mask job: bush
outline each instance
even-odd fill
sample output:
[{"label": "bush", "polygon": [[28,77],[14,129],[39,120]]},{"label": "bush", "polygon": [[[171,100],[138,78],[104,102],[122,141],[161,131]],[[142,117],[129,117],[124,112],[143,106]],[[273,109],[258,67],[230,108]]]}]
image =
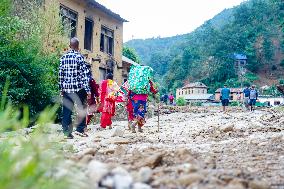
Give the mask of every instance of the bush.
[{"label": "bush", "polygon": [[185,106],[186,105],[186,101],[183,97],[179,97],[176,101],[177,106]]},{"label": "bush", "polygon": [[238,101],[232,101],[231,103],[230,101],[230,106],[241,106],[241,103]]},{"label": "bush", "polygon": [[[64,29],[61,23],[61,19],[58,13],[59,11],[59,7],[58,2],[54,1],[46,8],[40,7],[36,4],[28,3],[29,7],[29,11],[23,9],[23,14],[21,14],[21,4],[13,5],[12,2],[16,2],[18,1],[6,0],[0,4],[0,59],[0,91],[3,91],[4,84],[7,78],[9,78],[11,82],[10,89],[8,93],[8,97],[14,105],[19,106],[28,105],[31,115],[35,115],[41,111],[47,106],[53,103],[52,98],[58,93],[57,82],[60,53],[64,47],[67,47],[68,41],[64,34]],[[14,15],[16,11],[13,9],[17,9],[17,16]]]},{"label": "bush", "polygon": [[40,188],[47,189],[81,188],[74,182],[76,178],[67,174],[56,178],[57,173],[60,172],[60,166],[62,166],[64,161],[61,149],[60,140],[62,139],[55,137],[59,135],[55,134],[51,135],[47,130],[54,119],[58,106],[50,107],[46,108],[40,115],[37,121],[37,126],[32,133],[27,134],[26,132],[15,131],[11,132],[4,132],[8,130],[16,130],[27,126],[30,121],[29,112],[27,107],[24,108],[23,115],[21,119],[19,117],[21,113],[18,109],[14,107],[11,103],[7,103],[7,99],[6,97],[8,89],[8,85],[6,83],[1,102],[0,113],[0,121],[1,125],[0,130],[0,168],[0,189],[10,189],[14,188],[21,189],[36,189]]},{"label": "bush", "polygon": [[190,104],[193,106],[202,106],[202,102],[194,102]]}]

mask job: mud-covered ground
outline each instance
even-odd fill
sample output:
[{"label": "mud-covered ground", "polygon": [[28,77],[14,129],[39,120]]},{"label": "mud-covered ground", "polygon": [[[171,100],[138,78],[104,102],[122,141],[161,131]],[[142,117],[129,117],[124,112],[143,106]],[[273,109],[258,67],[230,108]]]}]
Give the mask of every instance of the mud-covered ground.
[{"label": "mud-covered ground", "polygon": [[160,128],[158,132],[157,116],[148,119],[142,133],[133,133],[127,130],[127,121],[115,121],[111,130],[107,129],[102,131],[98,130],[99,125],[90,125],[89,137],[85,138],[77,136],[73,139],[65,141],[66,158],[70,164],[78,165],[80,171],[78,175],[84,179],[84,184],[89,188],[113,188],[124,189],[133,188],[137,189],[158,188],[219,188],[237,189],[248,188],[256,189],[269,188],[284,188],[284,118],[282,113],[274,109],[265,109],[247,112],[237,108],[230,108],[227,113],[220,112],[220,108],[212,107],[191,107],[178,109],[162,109],[160,117]]}]

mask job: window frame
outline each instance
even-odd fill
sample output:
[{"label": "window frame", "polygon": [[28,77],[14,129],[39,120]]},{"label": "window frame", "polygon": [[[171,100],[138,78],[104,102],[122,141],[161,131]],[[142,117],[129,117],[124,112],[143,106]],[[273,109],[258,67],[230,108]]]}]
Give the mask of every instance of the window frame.
[{"label": "window frame", "polygon": [[[104,53],[109,54],[113,56],[114,56],[114,39],[115,35],[114,34],[114,30],[113,30],[108,27],[104,25],[101,25],[101,29],[100,42],[100,51]],[[112,39],[112,44],[110,45],[110,39]],[[113,35],[109,35],[108,33],[109,32]],[[111,52],[108,51],[110,51],[110,47],[111,47]],[[106,32],[103,32],[104,31]]]},{"label": "window frame", "polygon": [[[68,37],[72,38],[73,37],[77,37],[78,20],[78,14],[79,16],[78,12],[62,4],[60,4],[60,9],[59,13],[63,20],[64,18],[67,19],[68,19],[70,26],[71,24],[70,20],[75,21],[76,24],[74,28],[75,30],[74,36],[72,36],[73,29],[71,27],[70,36]],[[69,12],[67,13],[71,12],[75,14],[76,15],[76,19],[73,18],[68,15],[66,15],[62,14],[62,9],[65,9]],[[64,25],[63,21],[62,19],[62,22]]]},{"label": "window frame", "polygon": [[[85,18],[85,24],[84,39],[84,49],[88,50],[92,52],[93,50],[93,41],[94,25],[94,20],[90,18],[86,17]],[[91,32],[90,36],[91,38],[90,42],[91,40],[90,44],[90,48],[89,50],[86,46],[86,22],[90,22],[91,24]]]}]

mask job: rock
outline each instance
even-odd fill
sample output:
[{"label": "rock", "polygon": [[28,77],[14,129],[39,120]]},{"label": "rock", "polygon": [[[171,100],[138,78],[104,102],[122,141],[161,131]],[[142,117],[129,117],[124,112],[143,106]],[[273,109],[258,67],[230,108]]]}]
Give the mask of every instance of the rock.
[{"label": "rock", "polygon": [[94,160],[93,160],[88,164],[87,169],[87,174],[91,180],[91,182],[96,183],[98,183],[109,171],[107,165],[98,161]]},{"label": "rock", "polygon": [[101,186],[109,188],[113,188],[114,186],[114,178],[109,176],[108,176],[102,180],[100,184],[101,184]]},{"label": "rock", "polygon": [[88,154],[88,155],[83,156],[80,160],[79,162],[83,164],[88,164],[94,157],[92,155]]},{"label": "rock", "polygon": [[100,152],[98,153],[108,155],[108,154],[112,154],[116,151],[113,149],[102,149],[98,151]]},{"label": "rock", "polygon": [[126,152],[125,148],[121,145],[118,145],[115,150],[114,155],[118,157],[124,155]]},{"label": "rock", "polygon": [[180,176],[176,181],[179,185],[188,186],[192,184],[192,183],[199,182],[202,180],[203,180],[204,177],[200,174],[196,173],[191,173],[191,174]]},{"label": "rock", "polygon": [[184,164],[183,164],[178,167],[178,171],[186,173],[190,173],[195,172],[199,169],[198,168],[197,166],[190,163],[186,163]]},{"label": "rock", "polygon": [[260,181],[254,180],[249,182],[249,187],[252,189],[269,189],[270,188],[268,183],[264,181]]},{"label": "rock", "polygon": [[110,172],[114,175],[121,175],[126,176],[130,175],[128,172],[128,171],[121,167],[117,167]]},{"label": "rock", "polygon": [[138,175],[138,181],[142,182],[147,183],[149,182],[152,176],[152,173],[153,175],[152,169],[151,169],[148,167],[143,167],[139,170]]},{"label": "rock", "polygon": [[120,175],[118,174],[114,176],[114,185],[115,187],[113,188],[118,189],[130,189],[133,182],[133,180],[131,176],[129,175]]},{"label": "rock", "polygon": [[124,134],[124,130],[120,127],[115,127],[112,132],[111,135],[111,137],[113,137],[117,136],[122,137]]},{"label": "rock", "polygon": [[152,189],[152,187],[146,184],[142,183],[136,183],[133,185],[133,189]]},{"label": "rock", "polygon": [[128,144],[131,142],[127,139],[121,138],[117,138],[113,140],[112,139],[111,143],[116,144]]},{"label": "rock", "polygon": [[160,164],[162,160],[163,156],[163,154],[162,153],[159,153],[152,155],[144,160],[141,160],[141,163],[137,166],[140,167],[144,167],[149,166],[150,168],[154,168]]},{"label": "rock", "polygon": [[80,151],[79,156],[84,157],[82,156],[88,155],[92,155],[93,156],[97,153],[97,149],[95,148],[86,148],[88,149],[84,149],[81,153]]},{"label": "rock", "polygon": [[235,130],[234,129],[234,125],[232,124],[227,124],[229,125],[224,125],[220,126],[220,130],[224,132],[227,132]]},{"label": "rock", "polygon": [[232,179],[229,183],[226,188],[231,189],[244,189],[244,185],[243,184],[240,180],[236,179]]}]

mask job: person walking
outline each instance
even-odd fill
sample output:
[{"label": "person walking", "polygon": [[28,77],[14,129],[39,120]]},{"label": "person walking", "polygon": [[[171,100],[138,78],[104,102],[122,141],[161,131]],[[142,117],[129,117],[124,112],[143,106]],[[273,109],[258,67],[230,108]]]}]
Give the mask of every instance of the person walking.
[{"label": "person walking", "polygon": [[168,94],[165,94],[163,100],[166,105],[167,105],[168,101]]},{"label": "person walking", "polygon": [[173,105],[174,99],[174,97],[172,93],[171,93],[169,97],[170,104]]},{"label": "person walking", "polygon": [[77,125],[75,134],[82,136],[88,136],[84,131],[86,127],[86,100],[90,98],[90,91],[88,73],[89,69],[86,66],[83,55],[79,51],[79,40],[76,38],[72,38],[70,41],[70,46],[71,50],[70,50],[65,54],[61,57],[60,61],[59,72],[59,88],[61,92],[61,96],[63,96],[63,113],[62,126],[65,137],[69,138],[73,138],[72,132],[73,132],[72,120],[71,118],[73,109],[75,103],[78,107],[77,112],[77,120],[78,124]]},{"label": "person walking", "polygon": [[221,90],[221,95],[222,109],[224,113],[226,110],[226,106],[230,105],[229,104],[230,94],[230,90],[231,89],[227,88],[227,85],[225,83],[224,86]]},{"label": "person walking", "polygon": [[[145,115],[147,111],[147,104],[148,94],[137,94],[131,91],[130,92],[129,98],[131,99],[133,109],[133,113],[134,117],[131,127],[133,133],[137,133],[135,129],[137,124],[138,128],[138,132],[143,132],[142,129],[142,128],[146,122],[145,117]],[[152,94],[156,94],[158,92],[157,88],[156,90],[153,83],[150,79],[149,81],[150,87],[150,91]]]},{"label": "person walking", "polygon": [[250,92],[249,99],[250,110],[253,111],[254,109],[254,107],[256,103],[256,101],[258,97],[258,91],[256,89],[255,85],[252,85]]},{"label": "person walking", "polygon": [[108,73],[105,80],[102,81],[100,87],[101,91],[100,96],[100,106],[98,110],[102,113],[100,122],[101,128],[105,128],[108,126],[110,130],[112,127],[112,122],[111,118],[115,115],[115,110],[116,92],[120,89],[116,82],[114,81],[113,80],[113,74],[109,73]]},{"label": "person walking", "polygon": [[244,105],[247,111],[248,109],[249,111],[249,103],[250,99],[249,101],[250,93],[250,91],[249,86],[245,86],[247,87],[243,90],[243,97],[244,95],[243,100]]}]

